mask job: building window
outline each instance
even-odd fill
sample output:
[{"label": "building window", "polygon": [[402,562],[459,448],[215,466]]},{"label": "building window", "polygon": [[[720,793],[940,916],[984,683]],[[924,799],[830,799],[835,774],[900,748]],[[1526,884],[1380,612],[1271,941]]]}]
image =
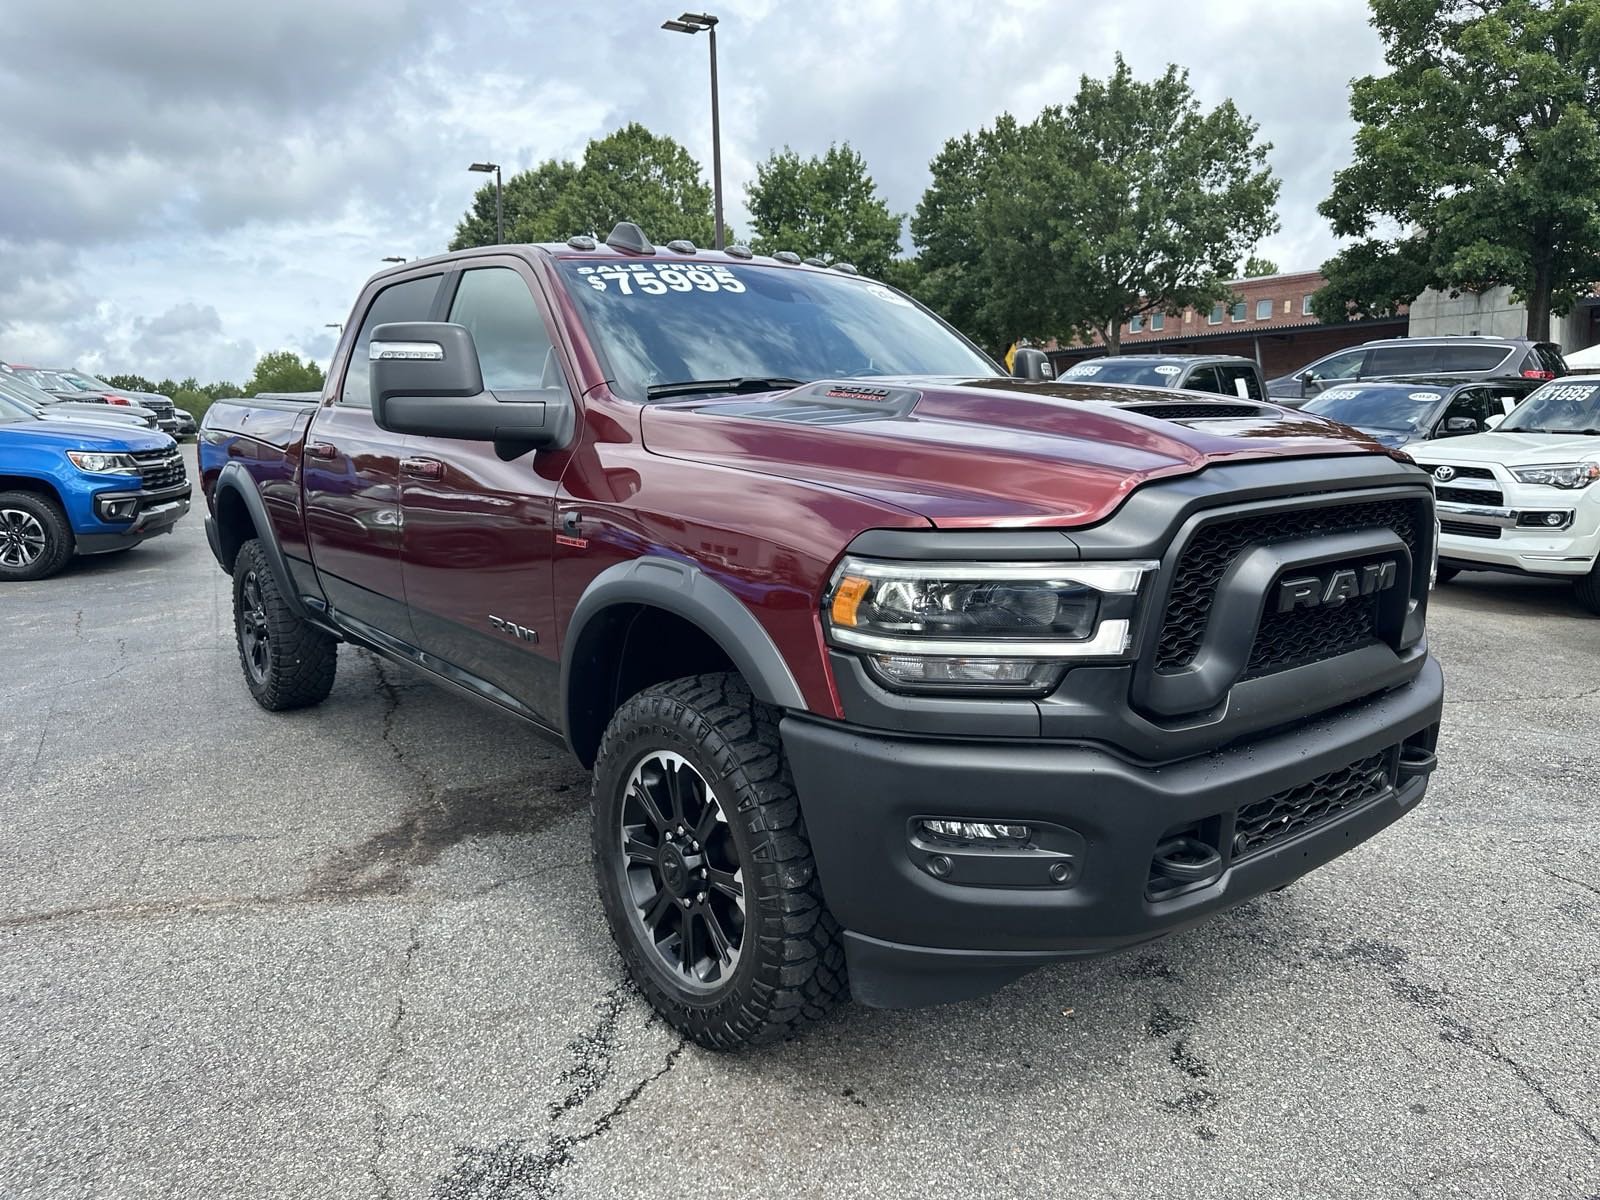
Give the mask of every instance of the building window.
[{"label": "building window", "polygon": [[1129,322],[1129,332],[1133,334],[1141,333],[1143,327],[1143,316],[1133,316]]},{"label": "building window", "polygon": [[1302,315],[1314,315],[1313,302],[1313,296],[1308,294],[1303,297],[1302,310]]},{"label": "building window", "polygon": [[1260,299],[1256,305],[1256,320],[1266,320],[1271,319],[1273,312],[1273,301],[1270,299]]},{"label": "building window", "polygon": [[1232,305],[1231,316],[1232,322],[1241,322],[1245,320],[1246,316],[1246,302],[1241,300]]},{"label": "building window", "polygon": [[1156,312],[1150,316],[1150,326],[1151,331],[1161,331],[1164,327],[1164,313]]},{"label": "building window", "polygon": [[1219,324],[1222,322],[1225,309],[1224,304],[1218,303],[1213,308],[1208,318],[1208,324]]}]

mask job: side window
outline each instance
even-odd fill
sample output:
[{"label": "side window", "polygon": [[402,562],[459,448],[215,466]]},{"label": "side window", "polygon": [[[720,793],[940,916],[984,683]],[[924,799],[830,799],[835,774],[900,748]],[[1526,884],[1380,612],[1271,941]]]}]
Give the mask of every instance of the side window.
[{"label": "side window", "polygon": [[1225,366],[1218,368],[1222,381],[1222,392],[1246,399],[1261,400],[1265,398],[1256,372],[1244,366]]},{"label": "side window", "polygon": [[1359,373],[1365,352],[1361,350],[1354,350],[1331,356],[1307,371],[1320,380],[1345,379],[1355,378]]},{"label": "side window", "polygon": [[1429,373],[1438,370],[1438,348],[1433,346],[1416,346],[1394,345],[1379,347],[1373,350],[1371,360],[1366,372],[1370,376],[1417,374]]},{"label": "side window", "polygon": [[527,283],[516,271],[505,267],[487,267],[464,272],[451,308],[448,320],[470,330],[480,359],[485,387],[492,391],[531,390],[564,386],[561,370],[541,314]]},{"label": "side window", "polygon": [[1488,345],[1482,346],[1460,345],[1438,347],[1438,370],[1443,372],[1488,371],[1500,365],[1509,355],[1503,346]]},{"label": "side window", "polygon": [[1475,388],[1460,393],[1449,404],[1441,420],[1447,421],[1453,418],[1465,417],[1473,420],[1480,432],[1487,428],[1486,421],[1491,412],[1490,405],[1490,394],[1482,388]]},{"label": "side window", "polygon": [[339,399],[339,404],[363,407],[370,405],[368,352],[373,329],[382,324],[404,321],[426,321],[429,317],[440,279],[437,274],[409,280],[390,286],[377,294],[363,319],[359,334],[352,351]]},{"label": "side window", "polygon": [[1225,390],[1218,376],[1216,368],[1211,366],[1203,366],[1195,369],[1183,385],[1186,390],[1216,393],[1220,393]]}]

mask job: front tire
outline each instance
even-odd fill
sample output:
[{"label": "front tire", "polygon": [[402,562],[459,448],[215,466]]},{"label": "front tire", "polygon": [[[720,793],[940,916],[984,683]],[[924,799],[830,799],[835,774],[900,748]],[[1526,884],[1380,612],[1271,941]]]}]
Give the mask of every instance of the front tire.
[{"label": "front tire", "polygon": [[52,498],[27,491],[0,492],[0,581],[27,581],[43,579],[60,571],[72,557],[76,545],[71,527],[61,506]]},{"label": "front tire", "polygon": [[331,636],[301,620],[286,604],[259,538],[250,540],[242,545],[235,560],[233,587],[237,646],[245,680],[256,702],[269,711],[281,711],[315,705],[331,692],[337,665],[337,642]]},{"label": "front tire", "polygon": [[1580,604],[1590,613],[1600,615],[1600,563],[1597,563],[1588,574],[1577,579],[1574,585],[1575,594]]},{"label": "front tire", "polygon": [[630,976],[658,1012],[683,1034],[705,1048],[723,1050],[776,1040],[823,1016],[848,990],[838,926],[824,905],[793,782],[779,740],[776,711],[756,701],[738,675],[716,673],[652,686],[623,703],[606,730],[596,762],[592,806],[593,859],[605,916]]},{"label": "front tire", "polygon": [[1450,583],[1460,572],[1460,568],[1440,566],[1436,568],[1435,581],[1436,585],[1444,585]]}]

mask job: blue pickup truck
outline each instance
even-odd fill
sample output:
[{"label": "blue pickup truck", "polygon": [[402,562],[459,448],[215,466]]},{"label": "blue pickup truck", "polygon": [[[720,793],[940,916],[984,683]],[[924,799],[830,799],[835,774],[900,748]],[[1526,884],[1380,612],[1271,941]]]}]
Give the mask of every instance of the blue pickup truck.
[{"label": "blue pickup truck", "polygon": [[54,421],[18,406],[0,406],[0,582],[42,579],[62,569],[75,553],[96,554],[124,550],[169,530],[189,510],[191,487],[174,439],[164,433],[82,421]]}]

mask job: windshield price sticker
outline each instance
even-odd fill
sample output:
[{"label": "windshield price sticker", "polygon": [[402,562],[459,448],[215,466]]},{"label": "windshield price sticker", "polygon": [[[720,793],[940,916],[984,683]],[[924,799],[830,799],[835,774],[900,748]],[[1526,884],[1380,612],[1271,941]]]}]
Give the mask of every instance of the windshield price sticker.
[{"label": "windshield price sticker", "polygon": [[746,285],[726,266],[714,265],[680,264],[669,262],[637,263],[578,267],[578,274],[585,277],[589,285],[596,291],[617,293],[626,296],[658,296],[673,292],[684,293],[693,291],[738,294],[746,292]]},{"label": "windshield price sticker", "polygon": [[1080,377],[1093,376],[1100,371],[1102,365],[1095,363],[1083,363],[1071,367],[1065,374],[1069,376]]},{"label": "windshield price sticker", "polygon": [[1427,392],[1413,392],[1408,394],[1408,399],[1415,402],[1422,403],[1428,403],[1436,400],[1440,397],[1437,393]]},{"label": "windshield price sticker", "polygon": [[1322,393],[1321,399],[1332,400],[1343,400],[1355,398],[1361,394],[1358,389],[1342,388],[1337,388]]},{"label": "windshield price sticker", "polygon": [[1154,368],[1155,373],[1159,375],[1168,377],[1180,374],[1181,370],[1178,366],[1167,364],[1165,365],[1159,365]]},{"label": "windshield price sticker", "polygon": [[1541,392],[1542,399],[1573,403],[1585,403],[1598,391],[1594,385],[1582,385],[1570,384],[1550,387]]}]

